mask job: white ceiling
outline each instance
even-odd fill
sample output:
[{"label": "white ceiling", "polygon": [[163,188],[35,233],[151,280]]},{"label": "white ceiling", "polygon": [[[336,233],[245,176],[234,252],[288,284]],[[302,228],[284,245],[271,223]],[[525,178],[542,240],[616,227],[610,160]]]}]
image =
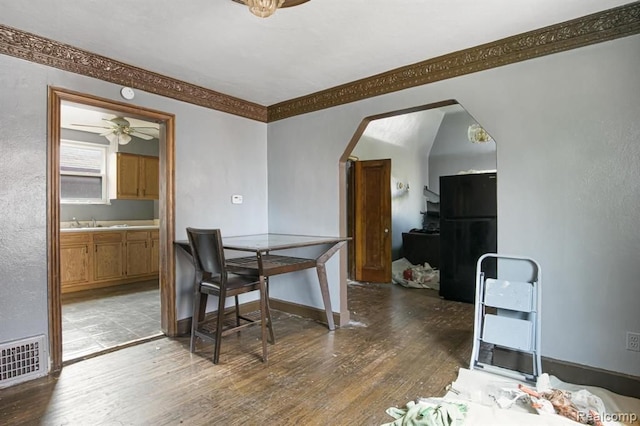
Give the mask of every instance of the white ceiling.
[{"label": "white ceiling", "polygon": [[[122,116],[113,112],[67,102],[62,102],[60,118],[60,126],[64,128],[94,133],[101,134],[113,129],[113,125],[106,121]],[[145,133],[156,138],[159,138],[159,124],[146,121],[127,116],[123,117],[129,122],[131,128],[139,128]]]},{"label": "white ceiling", "polygon": [[249,101],[267,106],[448,53],[629,3],[624,0],[337,0],[312,0],[300,6],[278,10],[274,16],[263,19],[251,15],[245,6],[229,0],[109,0],[0,0],[0,23],[68,44],[117,60]]}]

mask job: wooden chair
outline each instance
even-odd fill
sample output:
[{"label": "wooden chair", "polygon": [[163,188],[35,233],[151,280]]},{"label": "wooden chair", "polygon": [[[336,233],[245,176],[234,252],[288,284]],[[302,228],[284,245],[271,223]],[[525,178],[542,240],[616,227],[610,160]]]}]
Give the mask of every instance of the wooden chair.
[{"label": "wooden chair", "polygon": [[[195,352],[196,337],[214,342],[214,350],[213,363],[217,364],[219,360],[221,337],[236,332],[245,327],[257,324],[261,324],[262,334],[263,363],[267,361],[267,336],[266,332],[268,327],[272,343],[274,343],[274,337],[268,300],[266,280],[257,275],[231,274],[227,268],[220,229],[201,229],[187,228],[189,243],[195,269],[195,283],[190,345],[190,351]],[[253,291],[260,291],[260,319],[256,320],[240,314],[238,299],[239,294],[247,293]],[[208,331],[202,327],[205,313],[208,295],[218,296],[217,322],[214,331]],[[224,326],[226,298],[232,296],[235,300],[235,326]]]}]

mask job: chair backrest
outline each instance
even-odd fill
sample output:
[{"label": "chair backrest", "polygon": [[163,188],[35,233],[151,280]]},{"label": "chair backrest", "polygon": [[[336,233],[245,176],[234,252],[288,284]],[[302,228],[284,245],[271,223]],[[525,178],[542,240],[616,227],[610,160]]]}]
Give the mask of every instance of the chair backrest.
[{"label": "chair backrest", "polygon": [[195,268],[197,271],[214,275],[222,274],[224,271],[225,259],[220,229],[203,229],[187,228],[187,232]]}]

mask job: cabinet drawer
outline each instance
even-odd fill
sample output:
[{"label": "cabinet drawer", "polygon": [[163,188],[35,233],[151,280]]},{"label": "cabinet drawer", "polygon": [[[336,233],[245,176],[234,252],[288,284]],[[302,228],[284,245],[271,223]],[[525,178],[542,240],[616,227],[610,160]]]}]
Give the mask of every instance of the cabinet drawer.
[{"label": "cabinet drawer", "polygon": [[151,239],[159,239],[159,230],[155,230],[150,232],[151,236]]},{"label": "cabinet drawer", "polygon": [[95,243],[110,242],[122,242],[123,238],[122,232],[97,232],[93,234],[93,239]]},{"label": "cabinet drawer", "polygon": [[148,239],[149,237],[149,232],[147,231],[126,231],[126,240],[129,241],[144,241]]},{"label": "cabinet drawer", "polygon": [[92,239],[92,234],[88,232],[79,232],[75,233],[60,233],[60,245],[76,244],[91,243]]}]

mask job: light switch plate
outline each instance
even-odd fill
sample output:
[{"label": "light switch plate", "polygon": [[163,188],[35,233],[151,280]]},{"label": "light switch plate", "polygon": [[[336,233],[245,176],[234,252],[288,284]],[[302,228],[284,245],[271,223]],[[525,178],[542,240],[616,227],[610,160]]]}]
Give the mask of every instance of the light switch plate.
[{"label": "light switch plate", "polygon": [[232,195],[232,204],[242,204],[243,202],[243,196],[241,195]]}]

